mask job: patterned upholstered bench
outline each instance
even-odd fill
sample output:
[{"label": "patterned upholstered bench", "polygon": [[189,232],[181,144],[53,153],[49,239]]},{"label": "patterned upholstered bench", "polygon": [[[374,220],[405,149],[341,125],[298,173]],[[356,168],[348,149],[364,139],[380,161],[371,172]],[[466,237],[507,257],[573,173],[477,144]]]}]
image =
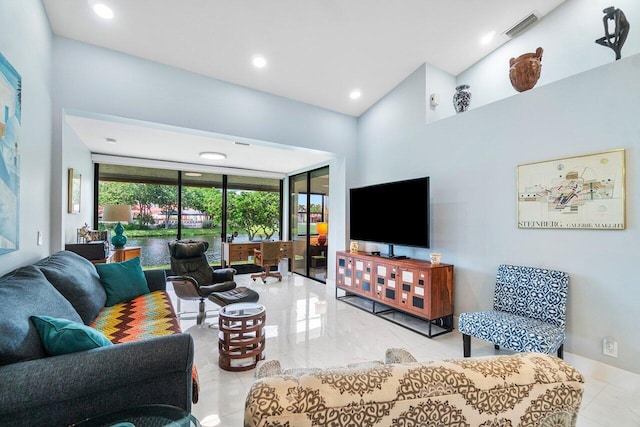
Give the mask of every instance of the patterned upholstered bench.
[{"label": "patterned upholstered bench", "polygon": [[386,363],[376,363],[318,370],[304,370],[282,371],[277,361],[264,362],[255,373],[259,376],[250,389],[246,401],[244,427],[379,426],[392,427],[424,426],[575,426],[584,388],[584,380],[581,374],[561,359],[549,355],[534,353],[436,361],[420,363],[405,351],[405,358],[387,357]]},{"label": "patterned upholstered bench", "polygon": [[566,307],[569,282],[569,275],[561,271],[530,267],[507,265],[500,265],[497,274],[494,296],[493,310],[487,311],[461,313],[459,317],[458,328],[463,335],[463,350],[465,358],[470,356],[470,336],[493,343],[496,349],[501,347],[520,352],[537,352],[550,354],[557,352],[558,357],[563,358],[563,345],[565,338]]},{"label": "patterned upholstered bench", "polygon": [[[103,308],[90,325],[104,334],[112,343],[117,344],[142,340],[155,337],[177,334],[182,332],[169,297],[165,291],[159,290],[135,298],[129,301],[116,304],[112,306]],[[192,402],[197,404],[199,393],[199,387],[196,367],[194,363],[192,374],[193,379],[192,388]]]}]

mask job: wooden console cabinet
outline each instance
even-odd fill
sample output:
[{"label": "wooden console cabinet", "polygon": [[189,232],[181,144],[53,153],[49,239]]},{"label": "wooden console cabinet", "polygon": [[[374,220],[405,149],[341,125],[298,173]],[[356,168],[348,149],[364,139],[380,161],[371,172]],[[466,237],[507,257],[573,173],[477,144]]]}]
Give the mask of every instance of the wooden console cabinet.
[{"label": "wooden console cabinet", "polygon": [[336,252],[336,298],[406,327],[431,338],[453,330],[453,265],[447,264],[432,265],[429,261],[410,259],[397,259],[375,256],[362,252]]},{"label": "wooden console cabinet", "polygon": [[120,249],[114,249],[114,250],[108,259],[108,262],[121,262],[129,260],[141,256],[141,247],[125,247]]}]

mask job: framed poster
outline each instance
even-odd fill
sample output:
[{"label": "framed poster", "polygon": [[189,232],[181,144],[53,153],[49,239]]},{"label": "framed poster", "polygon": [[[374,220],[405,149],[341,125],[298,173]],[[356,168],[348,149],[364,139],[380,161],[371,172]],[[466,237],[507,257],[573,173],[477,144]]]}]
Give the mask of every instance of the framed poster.
[{"label": "framed poster", "polygon": [[19,166],[19,152],[21,121],[21,76],[1,53],[0,56],[0,255],[17,250],[19,246],[19,183],[20,179]]},{"label": "framed poster", "polygon": [[68,213],[80,213],[80,209],[81,181],[81,175],[77,171],[72,168],[69,168],[68,173]]},{"label": "framed poster", "polygon": [[519,228],[531,228],[621,230],[626,228],[625,207],[625,149],[623,149],[521,165],[517,166],[518,192],[517,199]]}]

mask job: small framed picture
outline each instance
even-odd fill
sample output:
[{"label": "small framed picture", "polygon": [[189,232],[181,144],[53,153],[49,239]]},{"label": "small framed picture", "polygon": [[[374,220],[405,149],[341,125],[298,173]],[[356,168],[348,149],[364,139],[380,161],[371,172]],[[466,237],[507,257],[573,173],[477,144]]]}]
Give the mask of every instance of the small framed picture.
[{"label": "small framed picture", "polygon": [[356,241],[351,241],[350,244],[350,252],[354,253],[358,252],[358,242]]},{"label": "small framed picture", "polygon": [[80,213],[80,209],[81,179],[81,175],[77,171],[72,168],[69,168],[68,173],[68,213]]}]

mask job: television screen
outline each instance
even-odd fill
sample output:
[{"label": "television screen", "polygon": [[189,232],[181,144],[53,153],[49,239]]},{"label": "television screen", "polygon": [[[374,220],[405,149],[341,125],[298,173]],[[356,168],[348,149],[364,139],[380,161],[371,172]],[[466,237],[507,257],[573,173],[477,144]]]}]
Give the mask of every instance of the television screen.
[{"label": "television screen", "polygon": [[350,189],[350,239],[395,245],[429,248],[429,233],[429,177],[392,182]]}]

